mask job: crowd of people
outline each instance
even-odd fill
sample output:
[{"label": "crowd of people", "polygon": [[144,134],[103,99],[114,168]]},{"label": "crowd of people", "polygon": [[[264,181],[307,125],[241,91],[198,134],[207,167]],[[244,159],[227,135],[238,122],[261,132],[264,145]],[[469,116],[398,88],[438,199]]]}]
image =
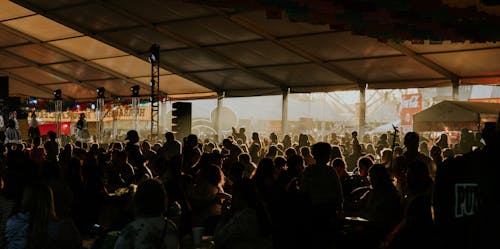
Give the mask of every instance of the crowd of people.
[{"label": "crowd of people", "polygon": [[390,132],[375,136],[358,136],[356,130],[339,137],[333,132],[328,142],[316,142],[307,134],[285,135],[280,139],[274,133],[265,138],[255,131],[248,135],[244,128],[234,129],[232,134],[221,141],[201,140],[193,134],[179,140],[170,132],[165,133],[164,142],[141,140],[136,130],[129,130],[125,142],[116,142],[106,145],[78,141],[61,145],[53,131],[43,138],[32,131],[29,142],[5,138],[6,131],[1,131],[0,148],[0,248],[84,248],[89,240],[93,242],[89,248],[199,248],[204,247],[236,249],[247,248],[480,248],[483,243],[493,242],[497,230],[488,225],[498,226],[497,204],[495,179],[498,175],[497,155],[500,150],[500,132],[494,123],[487,123],[478,137],[464,129],[458,145],[450,145],[445,134],[429,146],[417,133],[395,134]]}]

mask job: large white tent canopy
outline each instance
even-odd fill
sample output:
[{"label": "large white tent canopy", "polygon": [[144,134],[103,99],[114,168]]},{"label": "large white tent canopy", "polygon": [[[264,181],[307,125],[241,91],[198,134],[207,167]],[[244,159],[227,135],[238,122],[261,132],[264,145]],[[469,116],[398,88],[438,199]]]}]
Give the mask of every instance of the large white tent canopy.
[{"label": "large white tent canopy", "polygon": [[463,42],[455,43],[444,41],[438,44],[402,42],[380,42],[376,39],[334,29],[327,25],[292,22],[285,17],[280,19],[268,19],[265,11],[253,10],[246,11],[215,7],[181,1],[133,0],[105,0],[101,1],[69,0],[46,1],[42,0],[0,0],[0,75],[10,76],[10,95],[52,98],[52,90],[61,89],[66,98],[79,100],[95,98],[96,87],[105,87],[109,96],[130,96],[129,87],[140,84],[142,95],[149,95],[151,67],[147,60],[151,44],[160,44],[160,92],[173,98],[200,98],[213,97],[222,92],[227,96],[249,96],[279,94],[288,89],[293,92],[356,90],[366,86],[371,89],[451,86],[453,81],[462,84],[500,84],[500,45],[491,42],[479,43]]},{"label": "large white tent canopy", "polygon": [[472,102],[464,101],[443,101],[413,115],[413,130],[418,131],[434,131],[453,130],[458,131],[465,127],[471,130],[478,130],[481,124],[485,122],[495,122],[500,112],[500,103],[494,103]]}]

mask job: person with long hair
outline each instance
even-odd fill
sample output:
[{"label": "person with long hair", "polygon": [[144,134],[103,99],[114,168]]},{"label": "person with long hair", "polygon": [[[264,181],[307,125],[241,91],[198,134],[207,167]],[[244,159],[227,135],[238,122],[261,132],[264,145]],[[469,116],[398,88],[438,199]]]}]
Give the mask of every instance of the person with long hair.
[{"label": "person with long hair", "polygon": [[22,199],[20,212],[8,219],[5,230],[5,235],[7,243],[6,249],[29,249],[74,248],[81,248],[82,246],[80,235],[72,222],[58,221],[55,211],[52,191],[50,187],[45,184],[38,183],[29,185],[25,188]]},{"label": "person with long hair", "polygon": [[156,179],[147,179],[139,183],[133,199],[135,213],[135,219],[126,226],[121,232],[117,240],[114,249],[121,249],[148,248],[161,249],[163,248],[174,249],[179,249],[179,237],[177,228],[174,222],[164,216],[168,203],[168,197],[162,182]]}]

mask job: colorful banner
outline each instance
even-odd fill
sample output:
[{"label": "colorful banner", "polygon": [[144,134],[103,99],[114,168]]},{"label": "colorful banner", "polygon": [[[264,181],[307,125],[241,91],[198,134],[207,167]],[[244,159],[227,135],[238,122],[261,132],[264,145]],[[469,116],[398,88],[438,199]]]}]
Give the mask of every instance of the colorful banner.
[{"label": "colorful banner", "polygon": [[[122,107],[118,108],[112,109],[107,109],[103,111],[104,117],[103,121],[109,121],[113,120],[113,116],[118,120],[133,120],[134,118],[132,108],[128,107]],[[73,123],[77,122],[81,113],[85,114],[87,122],[97,122],[95,110],[88,110],[86,111],[75,112],[73,111],[65,111],[61,113],[61,122],[69,122]],[[42,123],[55,123],[56,112],[48,112],[43,110],[36,113],[37,117]],[[149,106],[145,107],[139,107],[138,118],[139,121],[149,121],[151,118],[151,110]]]},{"label": "colorful banner", "polygon": [[422,95],[421,93],[417,93],[415,94],[403,94],[402,97],[402,103],[401,114],[400,119],[401,117],[401,125],[404,126],[411,126],[413,123],[413,115],[416,113],[420,112],[422,109]]}]

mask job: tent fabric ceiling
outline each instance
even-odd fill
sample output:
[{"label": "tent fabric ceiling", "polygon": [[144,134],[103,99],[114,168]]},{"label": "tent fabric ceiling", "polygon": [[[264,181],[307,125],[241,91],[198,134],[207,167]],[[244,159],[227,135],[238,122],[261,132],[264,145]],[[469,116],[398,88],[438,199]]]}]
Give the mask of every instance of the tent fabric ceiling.
[{"label": "tent fabric ceiling", "polygon": [[355,90],[367,84],[371,89],[450,86],[453,81],[460,80],[462,84],[500,84],[500,64],[495,62],[500,54],[500,45],[493,43],[449,42],[414,44],[408,41],[396,44],[380,42],[376,39],[333,29],[328,25],[293,22],[286,19],[269,19],[264,11],[252,10],[237,12],[233,10],[180,1],[132,0],[104,0],[100,1],[80,0],[48,1],[40,0],[0,0],[0,74],[12,77],[11,94],[50,96],[53,89],[62,89],[66,96],[75,99],[94,99],[96,86],[105,86],[109,96],[129,96],[129,86],[141,85],[141,94],[150,94],[149,86],[151,67],[147,59],[151,45],[155,43],[160,44],[160,89],[162,94],[175,98],[198,98],[213,97],[222,92],[227,96],[245,96],[278,94],[288,89],[292,92]]}]

